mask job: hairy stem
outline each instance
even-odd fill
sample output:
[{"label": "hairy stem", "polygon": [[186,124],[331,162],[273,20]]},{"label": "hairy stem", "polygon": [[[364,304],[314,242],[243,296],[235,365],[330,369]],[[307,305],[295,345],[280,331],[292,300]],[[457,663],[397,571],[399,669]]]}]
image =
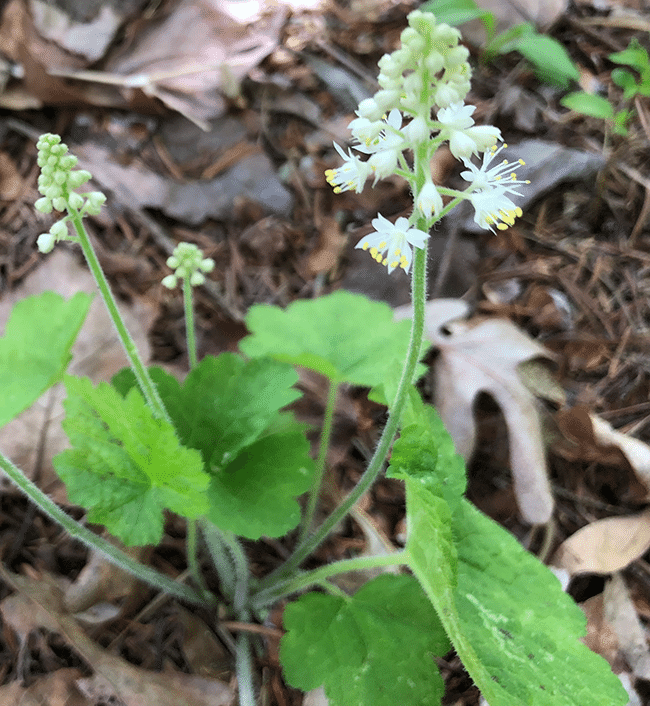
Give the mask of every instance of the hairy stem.
[{"label": "hairy stem", "polygon": [[198,364],[196,344],[195,324],[194,320],[192,287],[189,276],[183,278],[184,316],[185,314],[186,336],[187,346],[189,361],[189,366],[191,370]]},{"label": "hairy stem", "polygon": [[320,437],[319,451],[313,480],[299,536],[299,543],[303,541],[310,530],[314,517],[318,501],[326,465],[327,455],[330,445],[334,415],[339,386],[330,381],[329,386],[327,403],[325,408],[323,425]]},{"label": "hairy stem", "polygon": [[2,454],[0,454],[0,467],[18,487],[26,495],[48,516],[63,527],[70,535],[91,549],[99,551],[113,564],[153,587],[171,596],[199,605],[208,605],[209,601],[191,588],[178,583],[156,570],[141,564],[103,538],[95,534],[69,516],[60,508],[30,480],[26,477],[24,473]]},{"label": "hairy stem", "polygon": [[386,555],[362,557],[338,561],[298,575],[276,584],[269,588],[261,590],[253,595],[251,599],[251,605],[256,611],[269,606],[282,597],[305,589],[313,585],[318,584],[333,576],[353,571],[363,571],[379,567],[401,565],[407,564],[408,558],[408,553],[404,550]]},{"label": "hairy stem", "polygon": [[116,330],[134,373],[139,387],[155,416],[171,422],[157,389],[139,355],[136,346],[121,317],[117,305],[84,226],[81,215],[77,212],[70,210],[71,221],[78,236],[82,250]]}]

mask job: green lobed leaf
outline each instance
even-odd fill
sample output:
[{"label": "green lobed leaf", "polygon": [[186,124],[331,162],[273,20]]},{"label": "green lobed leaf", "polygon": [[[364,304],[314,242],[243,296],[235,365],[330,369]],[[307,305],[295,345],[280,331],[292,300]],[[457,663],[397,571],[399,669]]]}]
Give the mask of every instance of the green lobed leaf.
[{"label": "green lobed leaf", "polygon": [[88,311],[92,297],[83,293],[77,293],[68,301],[55,292],[45,292],[39,295],[25,298],[15,305],[0,343],[0,387],[2,391],[0,398],[0,426],[4,425],[30,406],[50,387],[61,380],[71,358],[70,351]]},{"label": "green lobed leaf", "polygon": [[[200,452],[210,479],[207,516],[219,528],[252,539],[262,536],[281,536],[295,527],[300,522],[300,511],[296,498],[309,488],[314,468],[303,426],[296,423],[290,415],[279,411],[301,395],[293,386],[299,377],[291,365],[266,358],[247,361],[235,354],[226,353],[217,357],[207,356],[189,374],[182,384],[159,368],[152,368],[150,372],[182,443]],[[136,383],[132,373],[126,370],[114,377],[113,384],[123,393]]]},{"label": "green lobed leaf", "polygon": [[246,324],[251,334],[240,342],[240,349],[249,357],[269,356],[281,361],[302,366],[323,374],[335,384],[346,382],[369,387],[381,384],[388,378],[399,380],[401,369],[400,361],[405,360],[410,332],[410,321],[394,322],[391,308],[386,304],[372,301],[363,296],[341,290],[317,299],[296,301],[284,309],[266,305],[254,305],[247,315]]},{"label": "green lobed leaf", "polygon": [[385,574],[367,583],[352,597],[310,593],[289,604],[284,611],[285,634],[281,641],[280,658],[287,681],[293,686],[306,691],[323,685],[331,706],[439,706],[444,686],[433,657],[444,655],[449,650],[449,642],[435,613],[416,580],[410,576]]},{"label": "green lobed leaf", "polygon": [[54,457],[54,467],[64,483],[71,502],[89,508],[88,521],[105,525],[113,535],[129,546],[159,543],[163,528],[163,508],[190,518],[200,517],[207,509],[206,491],[209,482],[199,452],[182,447],[173,428],[167,421],[155,418],[137,389],[131,389],[124,398],[108,383],[102,383],[95,389],[89,379],[68,377],[65,381],[68,397],[65,402],[66,416],[63,427],[73,447]]},{"label": "green lobed leaf", "polygon": [[512,536],[463,499],[453,514],[434,486],[418,474],[413,478],[407,478],[407,514],[409,518],[408,563],[434,606],[461,660],[491,706],[574,706],[579,703],[594,706],[624,706],[628,697],[605,661],[578,640],[585,634],[585,617],[570,597],[565,594],[553,574],[534,557],[524,550]]},{"label": "green lobed leaf", "polygon": [[559,101],[564,107],[589,116],[604,119],[613,119],[614,115],[614,111],[610,102],[604,97],[580,91],[568,94]]},{"label": "green lobed leaf", "polygon": [[529,61],[533,64],[540,79],[546,82],[566,89],[572,81],[576,81],[579,77],[579,73],[564,46],[552,37],[532,32],[524,35],[516,44],[516,49]]},{"label": "green lobed leaf", "polygon": [[293,529],[300,523],[301,513],[297,498],[310,488],[314,467],[309,455],[309,444],[302,427],[294,422],[294,431],[270,434],[247,447],[228,465],[214,473],[208,491],[209,508],[207,516],[217,526],[240,536],[255,540],[262,536],[279,537]]}]

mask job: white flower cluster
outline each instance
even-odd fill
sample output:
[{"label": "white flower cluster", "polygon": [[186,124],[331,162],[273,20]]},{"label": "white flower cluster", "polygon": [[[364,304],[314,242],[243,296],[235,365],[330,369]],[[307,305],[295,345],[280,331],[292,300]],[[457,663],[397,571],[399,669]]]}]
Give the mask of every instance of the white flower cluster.
[{"label": "white flower cluster", "polygon": [[167,260],[168,267],[175,270],[174,274],[166,276],[162,281],[163,286],[173,290],[177,285],[178,280],[188,278],[191,286],[199,286],[205,282],[205,278],[204,273],[209,273],[214,269],[215,263],[211,258],[204,258],[202,252],[196,245],[185,242],[181,242],[175,248],[172,255]]},{"label": "white flower cluster", "polygon": [[41,234],[38,238],[37,245],[40,251],[44,253],[50,252],[58,241],[70,239],[67,224],[71,213],[78,215],[98,215],[106,198],[102,192],[93,192],[78,194],[74,190],[86,183],[92,176],[87,170],[74,170],[78,160],[75,156],[68,154],[68,148],[61,140],[60,136],[53,134],[43,134],[37,142],[38,155],[37,163],[41,170],[38,180],[38,190],[43,196],[35,202],[35,208],[46,215],[54,211],[69,211],[68,215],[53,224],[48,233]]},{"label": "white flower cluster", "polygon": [[[428,167],[423,177],[409,168],[404,152],[411,149],[426,164],[439,145],[446,141],[453,156],[465,163],[466,170],[460,175],[469,182],[467,191],[453,193],[470,201],[476,210],[475,220],[482,227],[490,230],[507,228],[521,212],[507,194],[522,195],[514,189],[523,182],[512,173],[507,181],[502,179],[506,171],[523,162],[509,163],[487,170],[497,152],[497,142],[502,139],[500,130],[492,126],[476,126],[472,117],[476,107],[463,104],[470,87],[471,70],[467,60],[470,52],[459,43],[461,33],[445,24],[437,24],[434,15],[417,10],[408,15],[409,26],[401,34],[402,47],[391,54],[384,55],[379,62],[379,91],[371,98],[362,101],[356,112],[357,116],[349,125],[354,143],[347,153],[338,145],[334,145],[344,162],[342,167],[325,171],[326,179],[336,193],[353,190],[360,194],[369,178],[374,177],[373,186],[382,178],[398,173],[408,179],[414,192],[415,210],[412,218],[432,219],[440,214],[444,206],[439,188],[434,185]],[[387,267],[390,273],[396,266],[408,271],[412,256],[410,245],[423,248],[427,235],[420,245],[407,234],[423,231],[396,224],[389,229],[382,215],[372,221],[378,232],[361,240],[357,247],[367,246],[372,256]],[[476,167],[471,160],[482,153],[482,167]],[[363,159],[351,149],[368,157]],[[392,256],[397,250],[400,254],[396,259]]]}]

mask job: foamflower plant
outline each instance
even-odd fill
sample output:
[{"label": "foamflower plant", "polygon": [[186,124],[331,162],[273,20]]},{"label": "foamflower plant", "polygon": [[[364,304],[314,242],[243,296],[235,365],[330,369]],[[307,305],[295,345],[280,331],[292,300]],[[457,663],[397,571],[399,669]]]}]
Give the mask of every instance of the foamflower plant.
[{"label": "foamflower plant", "polygon": [[[56,134],[38,140],[39,212],[63,214],[36,242],[44,254],[62,240],[80,245],[131,365],[104,383],[65,374],[76,336],[89,309],[91,297],[81,292],[67,301],[52,291],[17,303],[0,342],[0,425],[8,422],[34,403],[49,387],[63,380],[66,391],[64,429],[70,445],[51,460],[71,503],[85,509],[84,522],[75,521],[0,452],[0,468],[43,511],[71,535],[154,589],[197,607],[215,631],[235,626],[226,643],[233,655],[238,706],[256,706],[270,697],[255,660],[264,651],[260,626],[282,615],[283,631],[278,655],[286,683],[305,692],[323,686],[330,706],[441,706],[445,687],[437,664],[453,647],[490,706],[623,706],[628,697],[608,665],[580,642],[586,618],[550,572],[503,529],[465,500],[466,469],[434,409],[424,404],[413,382],[420,376],[426,289],[426,249],[432,225],[465,199],[473,205],[477,224],[497,234],[522,214],[516,200],[525,184],[515,173],[521,162],[502,160],[499,129],[473,124],[474,107],[465,105],[471,72],[459,33],[425,12],[410,13],[400,48],[380,60],[379,92],[359,105],[348,150],[335,146],[344,164],[325,173],[335,192],[357,191],[395,174],[407,180],[413,193],[413,212],[393,222],[379,213],[358,245],[393,277],[412,277],[413,320],[396,322],[390,306],[344,291],[280,306],[253,305],[244,320],[249,334],[239,342],[239,351],[197,357],[192,295],[216,266],[192,243],[179,243],[166,262],[173,272],[162,277],[166,298],[181,283],[184,297],[189,369],[183,380],[143,363],[122,319],[83,223],[86,217],[98,214],[106,198],[99,191],[78,192],[90,179]],[[389,409],[385,427],[360,479],[335,507],[319,507],[340,390],[352,385],[370,389],[369,396]],[[408,538],[402,550],[355,553],[325,564],[313,553],[350,513],[383,471],[405,483]],[[101,525],[126,547],[160,544],[170,512],[185,520],[185,573],[175,577],[137,561],[116,543],[90,530],[85,523]],[[298,367],[320,375],[327,391],[322,427],[313,447],[305,425],[295,418],[290,407],[300,398]],[[463,164],[464,191],[433,184],[430,157],[444,143]],[[245,543],[262,539],[280,552],[255,551],[253,567]],[[367,579],[356,591],[334,577],[350,572]],[[231,704],[230,684],[219,684],[216,690]],[[129,701],[116,682],[114,698]]]}]

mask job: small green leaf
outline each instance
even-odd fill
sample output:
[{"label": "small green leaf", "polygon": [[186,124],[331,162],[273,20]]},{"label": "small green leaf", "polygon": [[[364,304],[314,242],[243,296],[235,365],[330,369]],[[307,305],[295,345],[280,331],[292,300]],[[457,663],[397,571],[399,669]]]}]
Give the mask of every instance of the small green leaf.
[{"label": "small green leaf", "polygon": [[439,706],[444,692],[443,683],[433,658],[447,653],[449,643],[437,617],[417,581],[411,576],[384,575],[367,583],[351,598],[312,593],[306,595],[284,608],[284,623],[286,633],[281,642],[280,657],[287,681],[293,686],[306,691],[322,685],[332,706]]},{"label": "small green leaf", "polygon": [[430,0],[419,7],[421,11],[431,12],[435,15],[437,22],[444,23],[454,26],[458,26],[475,19],[480,19],[483,23],[489,37],[494,32],[495,22],[494,14],[479,7],[474,0]]},{"label": "small green leaf", "polygon": [[629,120],[631,115],[631,111],[625,110],[621,110],[616,113],[614,117],[614,123],[613,132],[619,135],[624,136],[628,134],[628,129],[627,124]]},{"label": "small green leaf", "polygon": [[635,77],[628,70],[616,68],[612,71],[611,76],[613,82],[620,87],[623,88],[623,96],[624,100],[631,100],[636,94],[640,92],[640,87]]},{"label": "small green leaf", "polygon": [[410,321],[394,322],[392,310],[386,305],[342,290],[317,299],[296,301],[283,310],[277,307],[258,305],[251,307],[245,323],[252,334],[240,342],[240,349],[251,358],[269,356],[281,361],[305,367],[325,375],[336,385],[344,382],[370,387],[380,384],[388,378],[399,378],[401,371],[400,361],[404,360],[408,346],[410,327]]},{"label": "small green leaf", "polygon": [[54,292],[45,292],[40,295],[25,298],[15,305],[0,343],[0,426],[4,425],[30,406],[50,387],[60,381],[71,358],[70,351],[88,311],[92,297],[78,292],[68,301]]},{"label": "small green leaf", "polygon": [[110,385],[102,383],[95,389],[89,379],[66,377],[68,397],[64,404],[66,411],[63,427],[73,447],[54,457],[54,466],[64,483],[71,501],[89,509],[88,520],[103,525],[127,545],[157,544],[162,536],[163,522],[162,510],[167,509],[189,518],[197,518],[207,511],[206,491],[209,481],[198,452],[181,446],[171,425],[164,420],[155,418],[137,389],[131,389],[124,398]]},{"label": "small green leaf", "polygon": [[629,66],[637,71],[643,77],[648,77],[650,73],[650,59],[647,50],[641,45],[635,36],[630,42],[629,46],[623,51],[610,54],[609,58],[612,62]]},{"label": "small green leaf", "polygon": [[525,35],[517,42],[516,48],[534,67],[539,78],[545,82],[564,88],[568,87],[572,81],[576,81],[579,77],[579,72],[563,45],[552,37],[534,32]]},{"label": "small green leaf", "polygon": [[606,98],[596,95],[583,92],[574,92],[563,97],[560,102],[565,107],[571,110],[593,117],[603,119],[613,119],[614,115],[613,107]]}]

